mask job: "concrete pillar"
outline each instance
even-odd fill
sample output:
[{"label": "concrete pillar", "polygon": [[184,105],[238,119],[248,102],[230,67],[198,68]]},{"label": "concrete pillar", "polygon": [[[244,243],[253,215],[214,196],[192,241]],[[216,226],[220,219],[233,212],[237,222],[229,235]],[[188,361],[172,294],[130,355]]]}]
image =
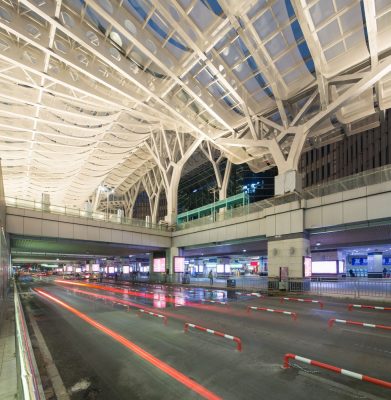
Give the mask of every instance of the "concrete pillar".
[{"label": "concrete pillar", "polygon": [[153,262],[154,256],[152,251],[149,255],[149,275],[151,279],[157,275],[157,274],[154,273],[153,268]]},{"label": "concrete pillar", "polygon": [[296,234],[293,238],[278,238],[268,240],[268,277],[279,277],[280,273],[280,267],[289,267],[288,273],[290,278],[300,278],[304,277],[303,266],[303,256],[310,256],[310,243],[308,239],[301,234],[298,238]]},{"label": "concrete pillar", "polygon": [[174,274],[174,260],[173,258],[180,255],[180,249],[177,247],[172,247],[166,250],[166,268],[169,268],[169,273],[170,275]]},{"label": "concrete pillar", "polygon": [[167,214],[165,218],[166,222],[170,225],[176,225],[178,202],[178,189],[182,170],[182,166],[174,166],[173,169],[171,180],[169,185],[166,189],[167,209]]}]

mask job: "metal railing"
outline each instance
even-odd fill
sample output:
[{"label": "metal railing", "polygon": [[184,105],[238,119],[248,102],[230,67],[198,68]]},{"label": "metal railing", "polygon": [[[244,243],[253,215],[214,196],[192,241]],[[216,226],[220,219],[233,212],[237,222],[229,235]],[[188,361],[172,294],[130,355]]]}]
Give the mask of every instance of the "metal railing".
[{"label": "metal railing", "polygon": [[284,289],[289,292],[298,293],[305,293],[322,296],[333,295],[338,295],[356,298],[365,297],[387,298],[391,298],[391,279],[387,278],[331,278],[313,277],[311,278],[289,278],[286,283]]},{"label": "metal railing", "polygon": [[[371,297],[381,299],[391,299],[391,278],[343,278],[339,277],[331,278],[316,277],[308,278],[290,278],[282,281],[277,277],[273,277],[253,275],[249,276],[242,276],[214,277],[212,285],[208,277],[193,277],[189,276],[190,280],[186,282],[191,286],[202,287],[225,290],[227,288],[245,292],[260,292],[266,294],[271,292],[308,294],[312,295],[323,296],[334,295],[354,298],[367,297]],[[132,283],[151,284],[183,284],[182,277],[177,274],[173,275],[157,274],[138,276],[123,276],[118,278],[118,281],[124,281]],[[228,280],[235,280],[235,286],[228,285]]]},{"label": "metal railing", "polygon": [[387,278],[343,278],[333,281],[328,280],[324,278],[312,278],[310,282],[310,289],[311,293],[321,295],[344,295],[355,298],[368,297],[391,298],[391,279]]},{"label": "metal railing", "polygon": [[385,166],[366,171],[318,185],[309,187],[305,189],[300,193],[290,193],[285,195],[273,197],[257,202],[251,203],[245,206],[222,211],[213,215],[179,224],[176,226],[176,230],[182,230],[205,225],[247,215],[253,213],[262,211],[263,209],[303,199],[309,199],[314,198],[367,186],[391,181],[391,164]]},{"label": "metal railing", "polygon": [[365,171],[318,185],[312,186],[305,189],[302,194],[303,198],[307,199],[324,196],[336,193],[359,188],[376,184],[379,184],[391,181],[391,165],[385,165],[377,168]]},{"label": "metal railing", "polygon": [[[227,280],[231,279],[235,281],[235,290],[240,291],[268,292],[275,291],[309,294],[321,296],[334,295],[338,295],[355,298],[366,297],[372,297],[386,299],[391,299],[391,278],[289,278],[285,281],[280,281],[278,277],[257,276],[233,277],[217,278],[213,278],[213,285],[210,284],[210,280],[206,277],[198,278],[191,277],[189,282],[191,286],[208,287],[212,287],[216,289],[225,289],[232,286],[227,286]],[[174,280],[171,276],[160,278],[152,277],[139,280],[142,282],[159,283],[182,283],[176,279]]]},{"label": "metal railing", "polygon": [[44,400],[45,398],[40,377],[32,347],[22,306],[20,300],[16,285],[14,285],[15,322],[16,324],[16,353],[18,372],[18,391],[21,398],[25,400]]},{"label": "metal railing", "polygon": [[246,216],[246,215],[261,211],[266,208],[277,206],[282,204],[300,200],[302,198],[296,193],[291,193],[286,195],[274,197],[257,202],[252,203],[248,205],[233,208],[226,210],[222,210],[218,213],[209,215],[205,217],[178,224],[177,223],[176,230],[182,230],[186,229],[223,221],[238,217]]},{"label": "metal railing", "polygon": [[96,212],[88,211],[73,207],[60,206],[49,204],[45,204],[37,201],[25,200],[17,198],[7,197],[5,199],[7,206],[12,207],[37,211],[46,212],[53,214],[82,218],[99,221],[144,228],[162,231],[168,231],[169,227],[164,224],[153,224],[144,220],[140,219],[123,217],[116,214],[109,214],[102,212]]}]

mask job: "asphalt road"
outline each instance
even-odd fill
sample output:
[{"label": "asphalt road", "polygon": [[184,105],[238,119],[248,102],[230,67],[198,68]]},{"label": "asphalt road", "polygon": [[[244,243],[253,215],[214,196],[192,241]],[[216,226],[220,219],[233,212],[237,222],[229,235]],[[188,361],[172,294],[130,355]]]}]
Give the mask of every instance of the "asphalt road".
[{"label": "asphalt road", "polygon": [[[327,322],[331,317],[391,326],[391,311],[347,310],[347,301],[323,298],[325,305],[323,310],[318,304],[290,302],[280,303],[278,298],[257,298],[218,291],[162,289],[139,285],[133,287],[138,292],[129,290],[128,294],[108,291],[115,287],[102,283],[102,290],[86,286],[75,286],[45,282],[20,285],[23,292],[39,287],[129,340],[154,356],[163,361],[220,397],[226,399],[319,399],[391,399],[391,390],[296,362],[294,368],[282,369],[284,353],[292,353],[391,382],[391,331],[335,324],[333,328],[329,328]],[[25,307],[34,311],[29,316],[36,319],[64,383],[72,399],[196,399],[200,396],[112,338],[52,301],[37,294],[22,297]],[[242,338],[243,352],[237,351],[235,342],[191,329],[185,334],[183,328],[186,321]],[[247,306],[268,307],[296,312],[298,316],[296,322],[288,315],[257,311],[247,312]],[[167,316],[168,324],[164,325],[162,319],[136,312],[138,306]],[[229,302],[225,305],[199,302],[203,298]],[[131,303],[130,308],[112,302],[113,298]],[[109,296],[105,302],[96,297]],[[91,293],[91,297],[79,291]],[[121,291],[125,287],[117,286]]]}]

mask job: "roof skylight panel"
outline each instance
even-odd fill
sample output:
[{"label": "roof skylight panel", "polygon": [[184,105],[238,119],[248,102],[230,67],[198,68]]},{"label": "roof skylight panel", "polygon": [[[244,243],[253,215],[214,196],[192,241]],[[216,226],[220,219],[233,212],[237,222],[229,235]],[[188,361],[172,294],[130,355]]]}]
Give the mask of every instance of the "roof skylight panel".
[{"label": "roof skylight panel", "polygon": [[142,22],[146,24],[145,29],[153,33],[154,37],[158,39],[163,44],[164,43],[168,50],[179,60],[185,53],[191,51],[177,33],[172,34],[172,29],[158,11],[158,10],[152,12],[152,7],[148,2],[140,0],[128,0],[124,2],[124,6],[138,19]]},{"label": "roof skylight panel", "polygon": [[325,58],[328,63],[333,62],[333,66],[327,65],[331,73],[335,74],[344,69],[361,61],[369,56],[364,33],[363,18],[360,2],[322,0],[310,5],[309,9],[309,13],[315,28],[317,37]]},{"label": "roof skylight panel", "polygon": [[252,71],[250,67],[246,61],[243,61],[243,62],[237,65],[233,70],[234,73],[239,80],[242,81],[249,77],[251,75]]},{"label": "roof skylight panel", "polygon": [[207,2],[198,1],[190,11],[189,15],[192,20],[201,31],[207,31],[209,27],[213,24],[217,17],[209,7]]},{"label": "roof skylight panel", "polygon": [[88,23],[103,35],[105,35],[106,31],[109,26],[108,22],[90,7],[88,5],[86,8],[85,19],[85,21]]},{"label": "roof skylight panel", "polygon": [[238,49],[233,45],[229,45],[224,48],[220,53],[220,55],[229,66],[231,66],[238,62],[240,59],[241,55]]},{"label": "roof skylight panel", "polygon": [[266,7],[267,3],[267,1],[265,0],[257,0],[259,1],[255,3],[247,13],[248,18],[251,19],[256,15],[259,13],[262,8]]},{"label": "roof skylight panel", "polygon": [[149,14],[152,7],[149,2],[148,2],[144,0],[125,0],[123,3],[123,7],[129,11],[139,20],[143,22],[147,19]]},{"label": "roof skylight panel", "polygon": [[195,76],[196,80],[202,84],[204,86],[206,86],[213,82],[214,78],[208,70],[207,68],[204,68]]},{"label": "roof skylight panel", "polygon": [[379,0],[375,2],[376,10],[376,16],[377,38],[377,43],[379,51],[383,51],[389,48],[391,35],[391,2],[388,0]]}]

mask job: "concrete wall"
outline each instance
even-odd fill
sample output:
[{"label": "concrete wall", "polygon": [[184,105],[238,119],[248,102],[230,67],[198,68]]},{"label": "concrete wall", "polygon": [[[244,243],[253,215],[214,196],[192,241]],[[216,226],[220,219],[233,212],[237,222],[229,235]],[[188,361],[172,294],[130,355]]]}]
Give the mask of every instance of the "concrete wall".
[{"label": "concrete wall", "polygon": [[52,238],[98,241],[145,246],[155,246],[166,248],[171,246],[171,234],[167,232],[132,226],[92,220],[82,218],[59,215],[39,211],[27,210],[11,207],[7,207],[6,224],[7,222],[7,232],[11,234],[30,236],[38,236]]},{"label": "concrete wall", "polygon": [[383,183],[329,195],[305,201],[304,205],[306,208],[304,216],[304,229],[310,229],[368,221],[387,218],[391,218],[391,181]]}]

